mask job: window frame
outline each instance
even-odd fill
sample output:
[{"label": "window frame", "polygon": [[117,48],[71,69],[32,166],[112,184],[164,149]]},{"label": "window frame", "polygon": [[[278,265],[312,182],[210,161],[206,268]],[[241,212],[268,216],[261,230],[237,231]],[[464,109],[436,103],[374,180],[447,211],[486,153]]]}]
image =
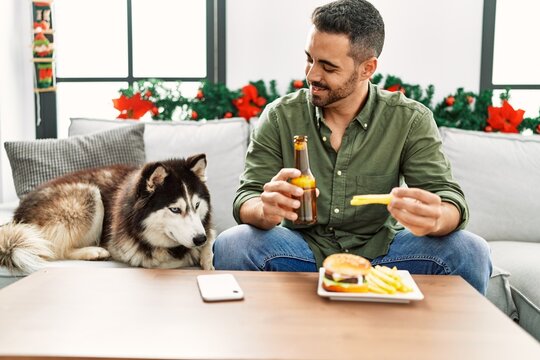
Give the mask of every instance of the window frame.
[{"label": "window frame", "polygon": [[493,84],[493,77],[494,48],[495,38],[496,16],[496,10],[497,0],[484,0],[483,15],[482,40],[481,60],[480,81],[480,91],[491,90],[503,90],[510,87],[513,90],[540,90],[540,84]]},{"label": "window frame", "polygon": [[[226,0],[206,0],[206,22],[207,40],[206,54],[207,62],[206,77],[159,77],[164,81],[179,81],[186,82],[207,81],[226,84]],[[57,105],[56,92],[48,92],[36,93],[35,109],[36,119],[36,139],[57,138]],[[74,77],[56,77],[56,83],[68,83],[115,82],[133,84],[140,80],[146,79],[146,77],[133,77],[133,35],[132,0],[125,0],[127,4],[127,39],[128,73],[126,77],[90,77],[86,78]]]}]

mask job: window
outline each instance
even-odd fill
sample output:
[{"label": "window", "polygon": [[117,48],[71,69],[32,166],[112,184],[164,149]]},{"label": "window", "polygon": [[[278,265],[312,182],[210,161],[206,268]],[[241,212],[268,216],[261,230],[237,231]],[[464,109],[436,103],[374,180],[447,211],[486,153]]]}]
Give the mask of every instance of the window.
[{"label": "window", "polygon": [[193,96],[202,80],[225,83],[225,0],[94,0],[90,2],[83,0],[55,0],[54,7],[56,66],[56,93],[38,94],[41,122],[36,131],[38,138],[55,137],[66,137],[70,117],[115,118],[119,112],[113,108],[112,99],[119,96],[118,90],[144,78],[157,78],[167,81],[182,81],[183,96]]},{"label": "window", "polygon": [[526,111],[525,117],[537,117],[540,110],[540,72],[538,68],[538,46],[536,41],[540,36],[540,28],[537,23],[537,18],[540,11],[540,2],[524,0],[484,0],[483,38],[482,47],[481,90],[494,90],[493,103],[499,104],[499,96],[506,88],[510,88],[511,104],[516,108],[520,108]]}]

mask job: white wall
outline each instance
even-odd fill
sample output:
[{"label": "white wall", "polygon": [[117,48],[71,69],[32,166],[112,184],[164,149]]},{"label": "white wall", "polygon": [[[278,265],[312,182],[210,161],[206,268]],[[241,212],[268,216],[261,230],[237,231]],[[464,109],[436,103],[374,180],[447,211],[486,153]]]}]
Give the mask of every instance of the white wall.
[{"label": "white wall", "polygon": [[[455,0],[451,2],[424,0],[372,0],[385,19],[387,36],[384,50],[380,58],[379,73],[400,76],[405,82],[425,85],[432,84],[436,87],[435,102],[459,87],[472,91],[479,90],[482,13],[482,0]],[[310,26],[310,16],[313,9],[328,0],[227,0],[227,83],[230,88],[239,88],[251,80],[277,80],[280,92],[284,94],[290,80],[304,77],[305,54],[304,47],[307,32]],[[31,61],[31,5],[29,0],[0,0],[0,141],[19,140],[35,139],[33,81]],[[9,164],[2,145],[0,160],[0,201],[10,201],[16,198]]]},{"label": "white wall", "polygon": [[2,144],[0,160],[0,202],[11,201],[16,199],[12,178],[11,169],[3,147],[3,142],[12,140],[35,139],[34,117],[33,82],[32,65],[31,61],[32,55],[31,45],[32,39],[31,28],[31,2],[18,0],[0,0],[0,140]]},{"label": "white wall", "polygon": [[[426,86],[433,83],[435,90],[434,103],[461,87],[474,92],[479,91],[483,0],[456,0],[449,2],[426,0],[373,0],[373,4],[378,8],[385,22],[386,30],[386,41],[379,63],[379,72],[384,75],[389,74],[401,77],[404,82]],[[273,0],[263,1],[227,0],[227,85],[233,88],[239,88],[251,80],[276,80],[280,91],[284,94],[290,80],[304,77],[304,66],[305,62],[304,47],[312,10],[318,5],[330,2],[326,0]]]}]

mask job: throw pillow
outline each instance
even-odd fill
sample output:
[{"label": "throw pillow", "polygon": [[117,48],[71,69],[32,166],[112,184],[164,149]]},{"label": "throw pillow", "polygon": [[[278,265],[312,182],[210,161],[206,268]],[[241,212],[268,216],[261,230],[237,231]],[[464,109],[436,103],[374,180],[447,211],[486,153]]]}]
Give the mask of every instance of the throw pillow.
[{"label": "throw pillow", "polygon": [[25,141],[5,142],[4,146],[11,165],[16,193],[21,198],[40,184],[68,173],[84,169],[117,164],[127,164],[140,165],[145,162],[144,135],[144,124],[133,125],[82,136],[78,136],[65,139],[43,139],[31,141]]}]

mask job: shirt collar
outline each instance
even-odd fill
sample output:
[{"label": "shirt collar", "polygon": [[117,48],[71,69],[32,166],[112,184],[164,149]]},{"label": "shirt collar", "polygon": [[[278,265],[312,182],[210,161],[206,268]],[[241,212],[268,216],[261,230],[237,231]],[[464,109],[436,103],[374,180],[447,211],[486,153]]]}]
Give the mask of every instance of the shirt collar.
[{"label": "shirt collar", "polygon": [[[375,85],[369,82],[368,87],[368,94],[366,102],[361,110],[358,115],[354,118],[360,125],[364,130],[367,130],[370,124],[371,120],[371,115],[374,107],[376,96],[377,90]],[[323,118],[323,110],[319,107],[315,107],[315,115],[317,126],[320,129],[320,123]]]}]

